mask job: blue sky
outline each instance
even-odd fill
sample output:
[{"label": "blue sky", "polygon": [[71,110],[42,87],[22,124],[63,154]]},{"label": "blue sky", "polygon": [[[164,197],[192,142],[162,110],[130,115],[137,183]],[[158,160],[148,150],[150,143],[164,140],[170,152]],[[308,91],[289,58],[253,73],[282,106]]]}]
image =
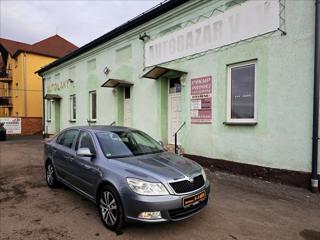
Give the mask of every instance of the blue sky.
[{"label": "blue sky", "polygon": [[44,39],[57,33],[78,46],[82,46],[145,11],[164,1],[162,0],[0,0],[0,37],[28,43],[33,43]]}]

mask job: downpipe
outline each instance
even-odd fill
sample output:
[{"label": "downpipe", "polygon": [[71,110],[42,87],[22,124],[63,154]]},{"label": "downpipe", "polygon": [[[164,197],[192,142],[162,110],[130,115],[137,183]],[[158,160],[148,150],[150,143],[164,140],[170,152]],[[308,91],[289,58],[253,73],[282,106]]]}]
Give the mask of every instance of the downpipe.
[{"label": "downpipe", "polygon": [[315,0],[315,12],[316,10],[315,17],[315,43],[314,76],[314,88],[313,111],[313,126],[312,149],[312,162],[311,181],[311,185],[310,187],[312,192],[319,192],[319,177],[317,172],[318,170],[318,144],[319,136],[318,138],[319,126],[319,94],[320,60],[320,35],[319,37],[320,31],[320,0]]},{"label": "downpipe", "polygon": [[42,76],[41,75],[42,79],[42,127],[43,139],[47,138],[48,137],[47,130],[45,128],[46,111],[45,104],[45,78]]},{"label": "downpipe", "polygon": [[23,70],[24,68],[23,72],[24,86],[24,116],[27,117],[28,115],[27,110],[28,112],[27,107],[27,81],[26,77],[27,79],[26,73],[27,75],[26,70],[27,72],[26,67],[26,57],[27,55],[25,51],[23,54]]}]

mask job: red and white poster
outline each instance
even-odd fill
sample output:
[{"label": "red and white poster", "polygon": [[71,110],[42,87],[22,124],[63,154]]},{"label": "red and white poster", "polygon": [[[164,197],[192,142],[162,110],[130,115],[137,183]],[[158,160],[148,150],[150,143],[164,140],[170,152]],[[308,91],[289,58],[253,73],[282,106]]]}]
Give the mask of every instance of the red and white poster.
[{"label": "red and white poster", "polygon": [[210,76],[205,76],[207,77],[203,77],[192,79],[191,80],[191,123],[194,124],[210,124],[212,121],[212,77]]},{"label": "red and white poster", "polygon": [[4,127],[6,130],[6,134],[21,134],[21,118],[0,118],[0,123],[4,123]]}]

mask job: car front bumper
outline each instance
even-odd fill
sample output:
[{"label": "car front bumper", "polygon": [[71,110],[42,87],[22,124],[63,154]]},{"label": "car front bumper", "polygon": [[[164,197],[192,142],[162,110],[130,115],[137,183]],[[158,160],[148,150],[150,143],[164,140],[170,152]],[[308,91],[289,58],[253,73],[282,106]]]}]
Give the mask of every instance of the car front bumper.
[{"label": "car front bumper", "polygon": [[[122,195],[122,202],[124,209],[125,214],[127,222],[155,222],[178,221],[190,217],[198,212],[206,206],[208,201],[210,190],[210,185],[208,180],[205,185],[201,188],[191,193],[180,195],[154,196],[145,196],[136,194],[132,192],[132,191]],[[202,201],[195,205],[185,208],[183,206],[183,198],[195,195],[203,191],[207,192],[206,193],[206,198]],[[142,212],[155,212],[160,210],[161,214],[161,218],[155,219],[149,219],[139,218],[139,214]]]}]

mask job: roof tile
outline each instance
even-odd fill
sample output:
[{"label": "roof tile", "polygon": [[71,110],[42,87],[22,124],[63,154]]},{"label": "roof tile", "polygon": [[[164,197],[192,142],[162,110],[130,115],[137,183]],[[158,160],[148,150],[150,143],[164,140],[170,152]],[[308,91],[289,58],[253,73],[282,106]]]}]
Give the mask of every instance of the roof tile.
[{"label": "roof tile", "polygon": [[62,57],[68,54],[77,49],[79,48],[73,44],[65,39],[58,35],[55,35],[48,38],[33,44],[28,44],[20,42],[2,38],[0,38],[0,45],[2,45],[8,52],[11,56],[14,56],[20,52],[26,51],[27,52],[43,55],[58,58]]}]

